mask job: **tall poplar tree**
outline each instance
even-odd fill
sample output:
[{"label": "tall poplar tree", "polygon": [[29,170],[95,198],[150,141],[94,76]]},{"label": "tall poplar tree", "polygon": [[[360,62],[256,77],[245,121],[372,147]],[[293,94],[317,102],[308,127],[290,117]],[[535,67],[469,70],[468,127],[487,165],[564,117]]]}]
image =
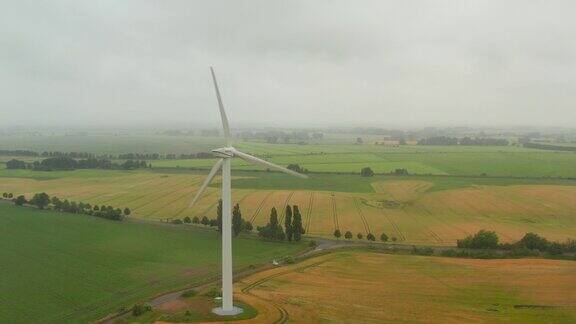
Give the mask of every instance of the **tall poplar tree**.
[{"label": "tall poplar tree", "polygon": [[286,236],[289,242],[291,242],[293,237],[293,233],[292,216],[292,209],[290,205],[286,206],[284,222]]},{"label": "tall poplar tree", "polygon": [[302,236],[305,232],[305,231],[302,224],[302,218],[299,209],[297,205],[293,205],[293,217],[292,224],[291,228],[294,241],[300,241]]},{"label": "tall poplar tree", "polygon": [[238,236],[238,235],[242,230],[243,221],[240,209],[239,204],[236,204],[233,209],[232,216],[232,227],[234,235],[234,236]]}]

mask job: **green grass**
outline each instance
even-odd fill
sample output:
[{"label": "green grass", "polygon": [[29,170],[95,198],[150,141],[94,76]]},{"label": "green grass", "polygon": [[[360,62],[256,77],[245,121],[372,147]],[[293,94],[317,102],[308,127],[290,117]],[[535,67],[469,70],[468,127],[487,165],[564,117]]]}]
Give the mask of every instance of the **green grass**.
[{"label": "green grass", "polygon": [[[274,172],[237,172],[233,181],[233,188],[238,189],[281,190],[307,190],[326,191],[347,192],[368,193],[375,192],[371,184],[375,182],[397,180],[421,180],[431,182],[434,184],[428,191],[435,191],[462,188],[479,185],[496,185],[500,186],[537,184],[541,185],[550,184],[576,186],[576,180],[565,179],[531,178],[518,178],[474,177],[420,176],[385,176],[363,177],[359,175],[317,174],[310,174],[308,179],[301,179]],[[219,187],[219,184],[212,184],[211,187]]]},{"label": "green grass", "polygon": [[[368,144],[377,139],[365,135],[367,145],[351,145],[355,138],[353,134],[334,134],[324,140],[310,141],[309,145],[287,144],[270,144],[266,143],[237,141],[234,145],[244,152],[265,156],[272,162],[282,165],[297,163],[311,171],[322,172],[359,172],[361,168],[368,166],[378,173],[386,173],[398,168],[406,168],[412,174],[457,175],[474,176],[484,174],[493,176],[530,177],[569,177],[576,178],[576,153],[529,149],[513,146],[500,147],[462,146],[425,146],[409,145],[396,147]],[[136,133],[129,136],[96,135],[80,136],[64,136],[60,135],[20,137],[16,136],[0,137],[0,149],[27,149],[39,151],[81,151],[112,154],[132,152],[151,153],[181,153],[204,152],[223,145],[222,139],[218,137],[166,136]],[[216,160],[208,159],[200,160],[165,160],[151,161],[153,166],[159,168],[196,168],[209,169]],[[237,159],[232,166],[239,170],[249,170],[260,169]],[[0,159],[0,163],[6,161],[5,157]]]},{"label": "green grass", "polygon": [[85,136],[48,135],[42,136],[10,136],[4,137],[0,136],[0,149],[12,150],[17,149],[22,149],[38,151],[85,152],[115,154],[132,152],[145,153],[180,153],[203,152],[207,151],[212,148],[222,146],[224,142],[222,138],[204,137],[172,136],[167,136],[137,133],[127,136],[117,136],[105,134],[97,134]]},{"label": "green grass", "polygon": [[[476,176],[484,174],[489,176],[532,177],[565,177],[576,178],[576,154],[571,152],[533,151],[517,151],[504,149],[500,151],[470,151],[463,148],[459,151],[444,151],[414,152],[410,153],[402,152],[390,152],[370,153],[366,152],[350,153],[333,153],[321,155],[307,155],[303,153],[286,155],[281,154],[272,156],[267,160],[283,166],[296,163],[312,172],[359,172],[364,167],[369,166],[377,173],[389,173],[398,168],[406,168],[410,173],[423,175],[427,174],[438,175]],[[151,162],[154,168],[192,168],[209,169],[215,163],[216,159],[202,159],[200,160],[160,160]],[[247,163],[241,160],[234,160],[233,168],[237,170],[257,170],[262,168]]]},{"label": "green grass", "polygon": [[[220,236],[217,232],[190,227],[124,222],[120,223],[87,216],[45,211],[0,203],[0,259],[2,263],[0,270],[0,321],[8,323],[25,322],[85,322],[90,321],[163,291],[198,282],[219,273],[220,261]],[[304,243],[300,245],[264,242],[250,237],[234,239],[235,267],[237,268],[269,261],[273,258],[294,253],[303,249]]]}]

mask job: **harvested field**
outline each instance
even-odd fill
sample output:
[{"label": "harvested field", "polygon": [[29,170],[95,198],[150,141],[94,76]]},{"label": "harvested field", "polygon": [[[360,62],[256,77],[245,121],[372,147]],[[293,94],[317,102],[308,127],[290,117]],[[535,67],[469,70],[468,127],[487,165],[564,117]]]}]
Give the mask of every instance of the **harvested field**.
[{"label": "harvested field", "polygon": [[[377,236],[384,233],[400,242],[419,244],[452,245],[456,240],[482,229],[496,230],[502,241],[515,241],[528,232],[536,232],[552,240],[562,240],[576,237],[576,186],[531,184],[519,185],[467,185],[436,190],[436,183],[432,181],[391,179],[387,181],[379,180],[371,184],[376,192],[354,191],[356,187],[351,186],[349,192],[300,189],[272,190],[257,188],[237,188],[233,190],[233,202],[240,202],[243,217],[255,226],[265,225],[268,221],[271,208],[275,206],[282,222],[286,204],[299,205],[307,235],[331,237],[335,229],[366,235],[371,232]],[[198,216],[216,217],[216,209],[220,191],[218,177],[192,210],[187,207],[205,176],[200,174],[186,173],[161,173],[142,171],[104,171],[82,170],[68,173],[27,171],[27,177],[1,177],[0,192],[11,192],[17,195],[23,194],[30,198],[36,192],[43,192],[71,200],[131,209],[133,217],[148,219],[171,219]],[[234,182],[246,180],[247,176],[239,176]],[[47,177],[39,179],[38,174]]]},{"label": "harvested field", "polygon": [[[548,322],[567,323],[576,321],[576,262],[568,261],[523,259],[515,260],[468,260],[418,256],[392,255],[364,252],[339,252],[310,259],[298,264],[265,271],[249,277],[236,284],[236,297],[252,303],[258,308],[259,314],[255,322],[270,323],[270,318],[285,319],[290,322],[369,322],[373,323],[392,322],[460,323],[465,322]],[[263,308],[262,303],[269,303]]]}]

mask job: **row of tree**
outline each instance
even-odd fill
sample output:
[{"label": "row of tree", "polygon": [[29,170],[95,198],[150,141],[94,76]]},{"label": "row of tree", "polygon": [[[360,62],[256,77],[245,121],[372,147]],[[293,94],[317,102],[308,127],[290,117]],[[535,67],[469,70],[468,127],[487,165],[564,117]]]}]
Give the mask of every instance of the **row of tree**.
[{"label": "row of tree", "polygon": [[197,159],[214,158],[213,154],[209,152],[185,153],[178,154],[172,153],[135,153],[107,154],[97,154],[86,152],[71,152],[49,151],[38,152],[29,150],[0,150],[0,156],[19,156],[42,157],[48,158],[51,157],[67,157],[75,159],[101,159],[138,160],[160,160],[165,159],[169,160],[180,159]]},{"label": "row of tree", "polygon": [[[371,177],[375,175],[375,172],[369,167],[365,167],[361,169],[360,174],[361,176],[366,177]],[[397,168],[393,171],[388,174],[400,176],[409,175],[409,173],[407,169],[405,168]]]},{"label": "row of tree", "polygon": [[282,241],[287,240],[290,242],[295,241],[300,241],[305,231],[302,224],[302,217],[297,205],[291,206],[287,205],[285,210],[284,221],[284,229],[278,219],[278,214],[276,209],[274,206],[271,210],[269,221],[265,226],[257,227],[258,235],[261,237],[266,239]]},{"label": "row of tree", "polygon": [[[187,216],[182,219],[175,219],[170,221],[174,224],[199,224],[212,227],[217,227],[221,233],[222,227],[222,200],[219,200],[217,211],[217,217],[214,219],[210,219],[204,215],[201,219],[197,216],[191,218]],[[245,231],[248,232],[252,231],[253,227],[251,222],[243,220],[239,204],[235,204],[233,208],[232,215],[232,231],[234,236],[238,236],[241,232]]]},{"label": "row of tree", "polygon": [[14,197],[13,193],[3,192],[2,197],[5,199],[12,199]]},{"label": "row of tree", "polygon": [[576,253],[576,240],[568,240],[564,242],[556,242],[550,241],[540,235],[533,233],[527,233],[518,241],[514,243],[500,243],[498,235],[494,231],[480,230],[475,235],[470,235],[463,239],[457,241],[457,246],[460,248],[475,249],[489,249],[512,250],[520,250],[524,249],[529,250],[536,250],[542,252],[547,252],[551,254]]},{"label": "row of tree", "polygon": [[22,206],[26,204],[35,206],[41,209],[51,208],[58,211],[77,214],[83,214],[119,221],[123,220],[123,217],[131,214],[131,210],[128,208],[124,208],[124,210],[105,205],[100,206],[87,203],[62,200],[55,196],[51,197],[43,192],[41,193],[36,193],[31,200],[27,200],[25,196],[21,195],[13,199],[14,204],[18,206]]},{"label": "row of tree", "polygon": [[37,156],[41,155],[37,152],[28,150],[0,150],[0,156]]},{"label": "row of tree", "polygon": [[143,160],[127,160],[121,163],[115,163],[107,159],[98,159],[94,158],[82,159],[75,159],[70,157],[66,157],[54,157],[45,159],[41,161],[35,161],[31,163],[14,159],[11,160],[6,163],[6,169],[29,169],[41,171],[66,170],[85,169],[118,169],[129,170],[141,168],[147,168],[148,166],[147,162]]},{"label": "row of tree", "polygon": [[576,152],[576,146],[564,146],[551,144],[543,143],[538,143],[527,141],[529,142],[523,143],[523,147],[538,149],[546,150],[561,151],[569,151]]},{"label": "row of tree", "polygon": [[[344,238],[348,240],[352,239],[354,234],[350,231],[346,231],[344,234]],[[367,233],[365,238],[369,241],[375,241],[376,239],[375,235],[371,233]],[[342,237],[342,233],[340,229],[336,229],[333,234],[335,238],[339,239]],[[388,235],[384,233],[383,232],[380,236],[380,240],[383,242],[387,242],[389,239]],[[356,237],[360,240],[364,239],[364,234],[360,233],[357,233]],[[391,240],[395,242],[397,239],[396,237],[392,237]]]},{"label": "row of tree", "polygon": [[509,141],[505,139],[491,138],[485,138],[481,137],[477,138],[465,137],[461,138],[444,136],[435,136],[433,137],[429,137],[418,140],[418,145],[454,145],[477,146],[505,146],[509,145]]}]

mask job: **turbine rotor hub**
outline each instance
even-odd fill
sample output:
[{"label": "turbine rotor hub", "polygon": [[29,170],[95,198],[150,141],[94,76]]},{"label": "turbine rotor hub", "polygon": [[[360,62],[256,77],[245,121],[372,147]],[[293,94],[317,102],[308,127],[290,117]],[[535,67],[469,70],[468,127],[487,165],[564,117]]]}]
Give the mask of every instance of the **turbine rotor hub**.
[{"label": "turbine rotor hub", "polygon": [[215,154],[217,157],[224,158],[230,158],[234,157],[234,153],[235,149],[232,147],[222,147],[224,148],[219,148],[211,150],[211,152]]}]

